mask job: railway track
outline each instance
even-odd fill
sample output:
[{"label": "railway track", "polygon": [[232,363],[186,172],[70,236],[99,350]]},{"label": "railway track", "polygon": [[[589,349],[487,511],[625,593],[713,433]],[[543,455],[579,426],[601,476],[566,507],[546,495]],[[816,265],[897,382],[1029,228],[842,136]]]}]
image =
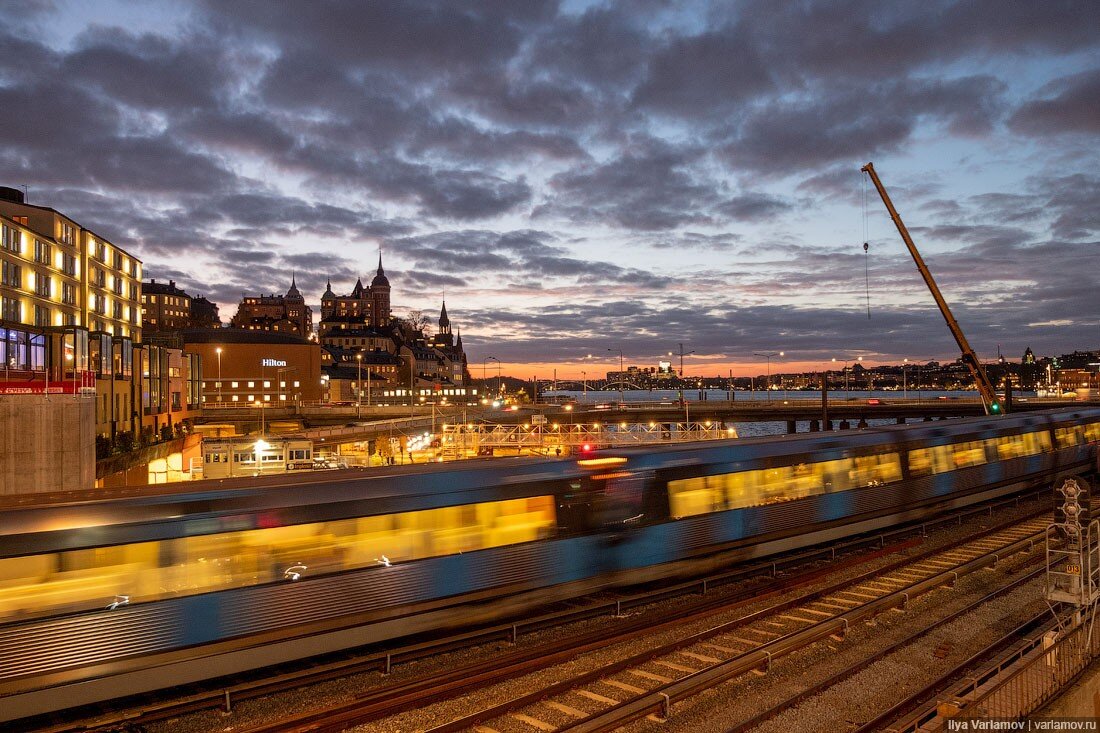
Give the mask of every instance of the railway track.
[{"label": "railway track", "polygon": [[[1045,568],[1038,567],[946,616],[923,626],[902,639],[876,651],[804,690],[777,703],[737,725],[725,729],[723,733],[744,733],[826,691],[838,684],[853,677],[863,670],[905,648],[924,640],[933,633],[973,613],[992,601],[1013,592],[1043,575]],[[853,733],[873,733],[937,691],[945,688],[979,660],[987,657],[1018,641],[1022,635],[1034,632],[1053,622],[1050,612],[1046,611],[1017,627],[921,689],[856,729]]]},{"label": "railway track", "polygon": [[[616,627],[572,638],[574,649],[588,645],[604,646],[628,639],[630,634],[653,630],[654,624],[643,619],[635,623],[624,618],[623,614],[664,599],[697,597],[679,612],[682,617],[700,618],[818,581],[831,573],[908,549],[932,528],[963,523],[964,517],[993,517],[995,509],[1016,506],[1044,495],[1038,492],[969,509],[929,521],[854,539],[837,546],[809,550],[659,588],[536,616],[517,623],[498,625],[382,651],[355,655],[267,676],[204,689],[181,697],[140,702],[103,714],[87,714],[81,719],[58,722],[39,721],[32,727],[45,733],[115,729],[121,725],[141,725],[221,706],[226,713],[239,701],[294,690],[312,684],[371,671],[389,672],[394,666],[447,652],[500,640],[515,643],[521,635],[601,616],[616,616]],[[380,704],[368,693],[354,704],[372,720],[404,709],[393,703],[408,700],[404,708],[421,705],[417,690],[438,683],[441,677],[434,673],[429,680],[379,690]],[[530,650],[498,654],[484,664],[455,670],[454,679],[467,683],[490,671],[505,669],[520,673],[516,666],[546,660],[553,651],[540,646]],[[725,585],[743,582],[755,578],[758,583],[724,598],[711,591]]]},{"label": "railway track", "polygon": [[[499,704],[462,716],[431,729],[432,733],[477,729],[483,732],[515,729],[517,722],[529,730],[608,731],[650,714],[665,715],[672,704],[745,673],[765,673],[773,661],[829,637],[842,638],[851,626],[892,608],[902,608],[919,595],[1030,549],[1041,540],[1048,520],[1044,517],[995,528],[962,542],[905,559],[824,588],[808,591],[737,619],[686,635],[579,675],[570,675]],[[542,649],[533,660],[463,673],[434,685],[428,680],[406,688],[386,688],[350,704],[339,705],[252,729],[252,733],[283,731],[337,731],[513,679],[527,673],[572,663],[577,656],[627,640],[622,637],[589,647],[566,639]],[[682,629],[691,619],[680,618],[647,627],[647,634]]]},{"label": "railway track", "polygon": [[[507,703],[489,708],[430,729],[430,733],[450,733],[474,728],[498,730],[492,723],[507,715],[543,731],[555,730],[586,733],[611,730],[648,715],[667,717],[672,705],[745,673],[767,672],[774,660],[827,638],[842,639],[852,625],[894,608],[903,608],[916,596],[950,583],[1017,553],[1030,551],[1044,536],[1047,519],[1034,519],[897,568],[814,594],[797,605],[783,604],[669,643],[590,672],[554,684]],[[578,705],[580,698],[595,704]]]},{"label": "railway track", "polygon": [[894,733],[913,733],[946,729],[951,707],[940,707],[941,700],[966,700],[989,681],[1013,667],[1029,654],[1043,646],[1045,633],[1065,625],[1069,619],[1058,620],[1049,610],[1035,616],[963,661],[916,692],[910,695],[858,729],[855,733],[872,733],[885,730]]}]

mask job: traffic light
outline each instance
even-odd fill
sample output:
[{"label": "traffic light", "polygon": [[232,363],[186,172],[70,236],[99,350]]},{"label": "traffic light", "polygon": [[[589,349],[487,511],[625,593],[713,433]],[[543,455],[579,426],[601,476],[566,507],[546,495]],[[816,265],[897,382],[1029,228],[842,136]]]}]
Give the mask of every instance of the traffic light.
[{"label": "traffic light", "polygon": [[1002,407],[999,401],[995,400],[991,402],[990,411],[992,415],[998,415],[1002,413]]}]

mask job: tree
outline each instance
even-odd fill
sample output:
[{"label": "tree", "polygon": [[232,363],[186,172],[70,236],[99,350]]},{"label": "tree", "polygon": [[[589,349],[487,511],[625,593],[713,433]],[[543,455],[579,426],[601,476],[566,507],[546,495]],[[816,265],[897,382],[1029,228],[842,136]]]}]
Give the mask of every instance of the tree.
[{"label": "tree", "polygon": [[430,317],[420,310],[411,310],[404,319],[399,319],[404,327],[415,337],[424,337],[426,330],[430,327],[431,323]]}]

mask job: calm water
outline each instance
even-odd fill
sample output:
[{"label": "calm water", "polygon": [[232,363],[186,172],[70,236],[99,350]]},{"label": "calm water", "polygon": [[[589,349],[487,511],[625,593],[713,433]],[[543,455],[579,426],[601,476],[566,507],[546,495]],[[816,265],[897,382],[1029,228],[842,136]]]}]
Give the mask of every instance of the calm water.
[{"label": "calm water", "polygon": [[[890,391],[834,390],[829,393],[830,402],[877,398],[885,401],[938,401],[940,397],[972,399],[979,399],[978,391],[948,391],[926,390]],[[733,391],[733,399],[738,402],[747,401],[781,403],[785,401],[820,401],[820,391],[810,391],[778,390],[769,392],[759,391]],[[586,394],[581,391],[547,391],[542,394],[550,399],[571,398],[584,404],[617,403],[620,399],[620,392],[588,390]],[[736,427],[739,437],[754,437],[786,434],[786,421],[769,421],[765,422],[732,422],[727,424]],[[622,402],[678,402],[679,390],[626,390],[621,393]],[[688,389],[683,391],[684,400],[694,404],[709,401],[728,401],[730,393],[724,390],[710,390]],[[891,419],[868,420],[869,426],[892,425],[896,422]],[[797,426],[798,433],[808,432],[808,421],[798,421]],[[1015,396],[1026,398],[1035,395],[1030,392],[1021,392]]]}]

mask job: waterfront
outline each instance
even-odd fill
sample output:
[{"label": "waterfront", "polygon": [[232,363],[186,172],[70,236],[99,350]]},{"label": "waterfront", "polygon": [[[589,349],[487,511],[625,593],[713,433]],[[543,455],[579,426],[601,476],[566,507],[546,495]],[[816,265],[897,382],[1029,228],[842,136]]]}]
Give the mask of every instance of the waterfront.
[{"label": "waterfront", "polygon": [[[679,390],[625,390],[621,392],[614,390],[562,391],[545,391],[542,396],[553,401],[574,400],[579,404],[594,406],[604,404],[657,402],[678,403],[680,394]],[[881,390],[853,390],[849,391],[831,391],[829,395],[830,403],[835,404],[849,401],[879,400],[883,402],[912,401],[919,403],[928,403],[954,399],[977,400],[979,396],[977,391],[911,390],[904,391]],[[736,403],[746,401],[766,403],[820,402],[821,392],[814,390],[735,391],[731,393]],[[786,421],[771,421],[749,422],[735,421],[726,424],[735,428],[740,438],[787,434]],[[690,389],[682,391],[689,413],[692,405],[718,401],[730,401],[730,393],[725,390],[707,390]],[[870,419],[867,427],[894,425],[896,421],[888,419]],[[1026,400],[1035,397],[1035,392],[1014,393],[1014,399]],[[809,428],[807,421],[796,421],[797,432],[807,432]]]}]

